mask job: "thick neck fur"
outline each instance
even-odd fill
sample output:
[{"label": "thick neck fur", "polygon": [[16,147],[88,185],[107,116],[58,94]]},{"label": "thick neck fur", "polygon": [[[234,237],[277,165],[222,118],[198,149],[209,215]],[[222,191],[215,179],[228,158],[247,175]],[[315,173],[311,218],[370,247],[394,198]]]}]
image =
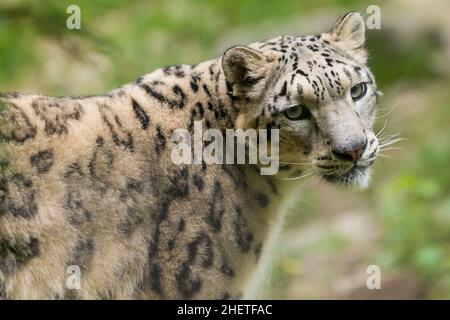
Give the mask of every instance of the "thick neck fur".
[{"label": "thick neck fur", "polygon": [[[158,100],[158,90],[164,94],[165,104],[167,104],[167,100],[173,99],[172,101],[173,109],[184,109],[189,110],[186,117],[182,117],[188,122],[182,123],[177,122],[177,126],[170,126],[171,130],[179,128],[188,128],[192,133],[194,121],[202,121],[203,129],[217,129],[225,133],[225,129],[236,129],[236,122],[243,104],[237,97],[233,95],[233,90],[230,84],[225,77],[222,67],[222,57],[211,60],[194,65],[175,65],[160,69],[140,78],[132,86],[134,90],[137,85],[151,96]],[[253,181],[248,181],[248,183],[255,183],[254,179],[259,180],[286,191],[295,188],[295,183],[282,181],[270,175],[256,175],[251,175]],[[247,171],[259,172],[259,168],[253,165],[238,165]],[[160,79],[174,80],[175,86],[170,87],[162,83]],[[208,101],[205,105],[201,96],[205,96]],[[280,195],[286,196],[285,192],[280,192]],[[188,97],[188,93],[192,93]]]},{"label": "thick neck fur", "polygon": [[[215,128],[223,132],[227,129],[235,129],[239,111],[237,98],[232,95],[230,85],[226,80],[222,69],[221,58],[194,65],[174,66],[159,70],[141,78],[136,82],[138,86],[155,99],[158,100],[158,90],[162,90],[166,100],[163,107],[167,107],[167,99],[172,99],[173,108],[183,105],[182,109],[187,110],[183,118],[185,122],[167,123],[164,118],[162,123],[171,130],[178,128],[188,128],[191,132],[194,120],[203,120],[203,129]],[[219,175],[225,173],[226,179],[231,178],[233,182],[232,190],[226,192],[226,196],[234,203],[240,203],[243,214],[255,237],[254,244],[262,246],[262,257],[257,271],[250,269],[244,278],[250,276],[254,279],[258,279],[268,264],[269,257],[280,227],[291,196],[298,185],[295,181],[287,181],[279,180],[274,176],[260,174],[259,168],[255,165],[237,165],[211,166],[208,170],[221,167],[215,174]],[[159,83],[164,78],[168,80],[172,79],[184,91],[190,91],[191,95],[184,100],[179,98],[186,95],[186,93],[180,95],[178,90]],[[254,294],[258,284],[258,280],[248,282],[245,295],[249,297]]]}]

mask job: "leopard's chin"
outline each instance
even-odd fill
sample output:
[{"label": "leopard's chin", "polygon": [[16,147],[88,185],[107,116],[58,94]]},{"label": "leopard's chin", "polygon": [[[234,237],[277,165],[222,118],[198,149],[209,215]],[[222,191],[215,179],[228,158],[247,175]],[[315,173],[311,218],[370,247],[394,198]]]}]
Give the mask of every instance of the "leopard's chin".
[{"label": "leopard's chin", "polygon": [[358,187],[356,188],[364,189],[368,187],[370,179],[370,166],[354,166],[344,174],[338,175],[331,174],[323,175],[323,177],[327,182],[340,185]]}]

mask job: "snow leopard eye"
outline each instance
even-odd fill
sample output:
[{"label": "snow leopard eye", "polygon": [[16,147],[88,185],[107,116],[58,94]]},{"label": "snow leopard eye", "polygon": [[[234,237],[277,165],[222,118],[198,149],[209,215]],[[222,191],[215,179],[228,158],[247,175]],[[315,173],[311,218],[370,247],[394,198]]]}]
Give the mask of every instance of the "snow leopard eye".
[{"label": "snow leopard eye", "polygon": [[362,82],[352,87],[350,91],[351,96],[354,101],[356,101],[360,99],[366,94],[367,90],[367,86],[365,82]]},{"label": "snow leopard eye", "polygon": [[289,120],[296,121],[307,119],[311,117],[311,114],[309,110],[305,106],[301,105],[298,105],[290,107],[284,111],[284,114]]}]

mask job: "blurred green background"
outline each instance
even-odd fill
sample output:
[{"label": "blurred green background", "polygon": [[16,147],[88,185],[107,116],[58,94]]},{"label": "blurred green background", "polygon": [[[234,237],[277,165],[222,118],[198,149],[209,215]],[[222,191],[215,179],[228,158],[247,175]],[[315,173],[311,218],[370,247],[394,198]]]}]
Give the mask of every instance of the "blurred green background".
[{"label": "blurred green background", "polygon": [[[305,182],[300,199],[290,213],[273,262],[273,270],[258,293],[261,298],[288,299],[409,298],[450,299],[450,50],[450,2],[445,0],[419,1],[338,1],[324,0],[312,1],[286,0],[270,1],[212,0],[208,1],[194,0],[165,1],[73,0],[1,0],[0,5],[0,92],[15,91],[53,95],[78,95],[103,93],[162,66],[177,63],[193,63],[219,56],[228,46],[256,41],[283,34],[305,34],[326,32],[338,17],[352,9],[366,14],[367,6],[375,4],[381,7],[381,29],[367,31],[371,67],[383,92],[376,128],[383,127],[387,118],[386,134],[398,133],[405,139],[377,161],[372,186],[363,192],[335,188],[316,181]],[[81,9],[81,30],[66,29],[67,7],[76,3]],[[366,286],[368,265],[378,265],[381,270],[381,290],[369,290]]]}]

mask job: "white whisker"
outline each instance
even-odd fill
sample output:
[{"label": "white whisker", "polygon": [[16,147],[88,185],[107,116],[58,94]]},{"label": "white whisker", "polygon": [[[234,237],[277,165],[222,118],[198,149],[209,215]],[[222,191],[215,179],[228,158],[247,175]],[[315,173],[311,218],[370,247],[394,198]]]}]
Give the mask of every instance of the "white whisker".
[{"label": "white whisker", "polygon": [[[399,105],[398,101],[391,110],[381,116],[375,117],[375,120],[378,120],[386,117],[393,113]],[[389,108],[383,108],[381,109],[377,109],[380,110],[385,110]]]},{"label": "white whisker", "polygon": [[392,140],[391,140],[387,142],[381,143],[380,142],[379,148],[381,148],[392,145],[398,142],[406,140],[401,138],[397,138]]},{"label": "white whisker", "polygon": [[317,176],[315,173],[314,174],[304,181],[302,182],[302,186],[309,182],[310,181],[315,177]]},{"label": "white whisker", "polygon": [[300,176],[291,178],[275,178],[279,180],[284,180],[289,181],[296,180],[310,176],[315,174],[316,173],[312,171]]},{"label": "white whisker", "polygon": [[392,157],[384,154],[379,153],[377,156],[386,158],[391,159],[392,159]]},{"label": "white whisker", "polygon": [[376,133],[376,137],[377,137],[383,132],[386,127],[388,123],[389,119],[386,119],[386,120],[384,124],[380,130]]},{"label": "white whisker", "polygon": [[284,164],[299,165],[304,165],[313,164],[310,162],[289,162],[279,161],[280,164]]},{"label": "white whisker", "polygon": [[399,138],[399,133],[396,134],[386,135],[378,138],[378,139],[380,142],[384,141],[388,141],[394,139]]},{"label": "white whisker", "polygon": [[389,148],[380,148],[379,151],[396,150],[403,150],[403,148],[391,147]]}]

